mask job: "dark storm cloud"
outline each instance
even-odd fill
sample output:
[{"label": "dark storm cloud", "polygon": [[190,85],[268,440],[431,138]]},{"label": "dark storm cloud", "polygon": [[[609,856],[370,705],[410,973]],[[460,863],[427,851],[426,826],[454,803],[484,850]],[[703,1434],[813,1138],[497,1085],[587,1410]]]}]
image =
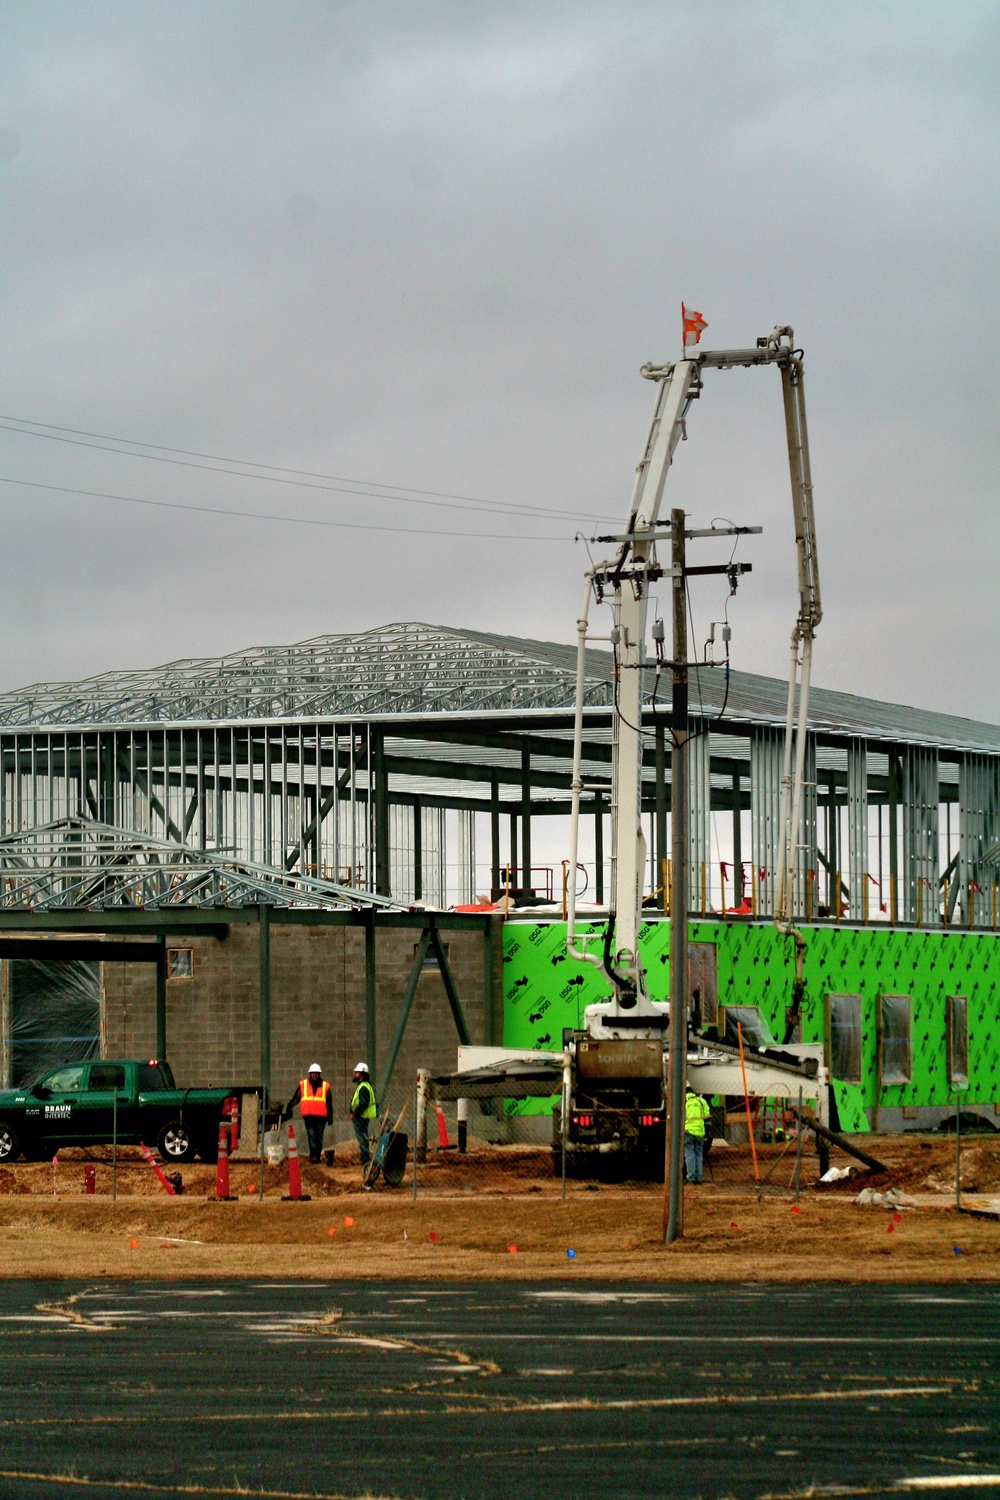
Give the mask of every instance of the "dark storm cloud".
[{"label": "dark storm cloud", "polygon": [[[0,155],[6,245],[1,409],[16,416],[268,463],[529,505],[622,516],[653,397],[638,365],[677,354],[680,297],[706,312],[709,344],[746,343],[778,321],[793,323],[806,352],[825,609],[816,675],[829,685],[996,718],[1000,699],[988,672],[998,631],[995,416],[998,8],[992,5],[478,4],[33,4],[5,5]],[[0,677],[5,686],[413,617],[569,640],[584,557],[573,545],[322,530],[157,510],[0,484],[0,582],[7,604]],[[794,606],[794,571],[777,377],[764,371],[710,376],[671,481],[674,499],[705,520],[722,513],[766,525],[734,612],[738,666],[781,673]],[[0,432],[0,475],[141,498],[410,527],[572,536],[574,523],[496,517],[259,484]],[[709,592],[696,599],[699,632],[720,602]]]}]

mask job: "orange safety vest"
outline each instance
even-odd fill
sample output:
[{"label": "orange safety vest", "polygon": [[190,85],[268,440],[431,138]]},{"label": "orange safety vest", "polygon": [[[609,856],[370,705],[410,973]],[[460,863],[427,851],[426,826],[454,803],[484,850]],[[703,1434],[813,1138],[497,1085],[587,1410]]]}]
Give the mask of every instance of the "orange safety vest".
[{"label": "orange safety vest", "polygon": [[314,1090],[310,1080],[306,1077],[300,1081],[300,1112],[303,1117],[314,1116],[327,1116],[327,1101],[330,1095],[330,1084],[324,1080],[320,1083],[318,1089]]}]

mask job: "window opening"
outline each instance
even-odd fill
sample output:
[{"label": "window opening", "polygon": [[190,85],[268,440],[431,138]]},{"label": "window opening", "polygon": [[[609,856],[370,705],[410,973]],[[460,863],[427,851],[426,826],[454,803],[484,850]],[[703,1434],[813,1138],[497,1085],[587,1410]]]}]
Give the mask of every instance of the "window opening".
[{"label": "window opening", "polygon": [[829,998],[829,1041],[831,1077],[842,1082],[860,1083],[862,1070],[862,1045],[861,1000],[859,995],[831,994]]},{"label": "window opening", "polygon": [[167,949],[167,978],[172,979],[189,979],[193,977],[193,950],[189,948]]},{"label": "window opening", "polygon": [[759,1047],[774,1047],[776,1042],[764,1020],[760,1017],[759,1006],[725,1007],[725,1040],[733,1045],[737,1045],[739,1040],[738,1023],[742,1034],[742,1038],[745,1046]]},{"label": "window opening", "polygon": [[[440,967],[439,961],[436,953],[433,948],[428,948],[422,963],[422,971],[432,970],[433,971],[439,971]],[[445,943],[441,943],[441,947],[447,963],[449,956],[449,944]],[[419,947],[419,943],[414,945],[413,953],[415,958]]]},{"label": "window opening", "polygon": [[911,1016],[911,1000],[909,996],[895,995],[881,995],[880,1000],[880,1078],[883,1086],[909,1083],[912,1077]]},{"label": "window opening", "polygon": [[947,1002],[947,1046],[949,1083],[954,1086],[966,1086],[969,1080],[968,998],[964,996],[949,996]]}]

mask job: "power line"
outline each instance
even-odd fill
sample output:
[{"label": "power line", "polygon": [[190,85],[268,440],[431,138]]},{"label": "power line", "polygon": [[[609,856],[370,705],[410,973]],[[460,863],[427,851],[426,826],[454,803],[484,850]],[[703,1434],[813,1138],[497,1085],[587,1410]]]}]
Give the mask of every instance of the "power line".
[{"label": "power line", "polygon": [[[494,502],[467,496],[372,482],[203,453],[38,422],[0,414],[0,429],[20,435],[203,471],[321,491],[480,513],[585,520],[605,519],[585,513],[557,508]],[[246,473],[247,468],[271,470],[267,473]],[[138,448],[150,448],[153,452],[132,451]],[[224,465],[242,465],[236,469]]]},{"label": "power line", "polygon": [[485,533],[402,526],[386,526],[369,523],[356,523],[201,506],[193,504],[147,499],[42,483],[0,475],[0,483],[76,496],[121,502],[153,508],[161,508],[210,515],[258,520],[305,526],[396,534],[403,534],[458,538],[542,542],[567,542],[570,537],[527,534]]}]

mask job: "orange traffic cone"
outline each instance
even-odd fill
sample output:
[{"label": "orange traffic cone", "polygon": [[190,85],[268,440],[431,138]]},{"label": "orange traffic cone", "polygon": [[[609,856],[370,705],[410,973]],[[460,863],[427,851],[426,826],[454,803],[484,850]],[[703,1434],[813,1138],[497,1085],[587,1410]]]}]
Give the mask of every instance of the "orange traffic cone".
[{"label": "orange traffic cone", "polygon": [[151,1151],[146,1147],[144,1142],[140,1141],[140,1149],[144,1159],[151,1168],[169,1196],[176,1196],[175,1190],[154,1158]]},{"label": "orange traffic cone", "polygon": [[439,1149],[444,1150],[450,1149],[450,1144],[447,1131],[447,1125],[441,1105],[439,1103],[436,1105],[439,1142]]},{"label": "orange traffic cone", "polygon": [[229,1158],[229,1130],[224,1118],[219,1127],[215,1201],[237,1201],[230,1191]]},{"label": "orange traffic cone", "polygon": [[297,1144],[293,1125],[290,1121],[288,1129],[289,1194],[283,1196],[283,1201],[310,1201],[310,1195],[304,1195],[302,1191],[301,1171],[298,1158]]}]

